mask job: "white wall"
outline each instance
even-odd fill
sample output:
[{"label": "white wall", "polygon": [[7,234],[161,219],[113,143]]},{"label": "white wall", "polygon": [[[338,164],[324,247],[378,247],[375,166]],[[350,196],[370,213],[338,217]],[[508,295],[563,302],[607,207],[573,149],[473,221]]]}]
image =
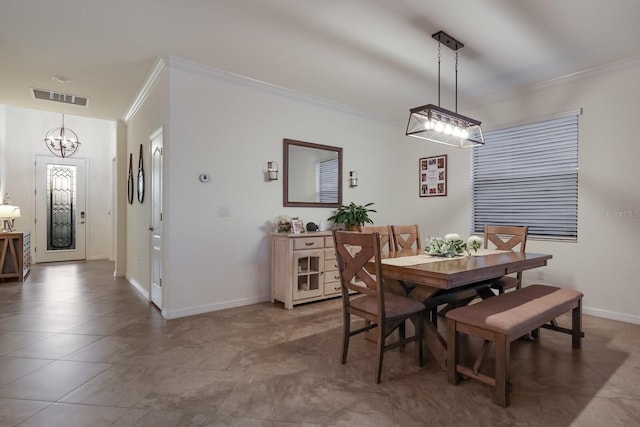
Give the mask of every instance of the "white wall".
[{"label": "white wall", "polygon": [[[112,232],[111,217],[111,160],[114,151],[115,131],[114,122],[65,114],[65,125],[77,133],[82,144],[79,150],[74,157],[86,159],[87,185],[87,240],[86,253],[87,259],[98,259],[109,258],[111,250]],[[35,182],[35,172],[34,163],[36,155],[51,155],[43,141],[45,134],[51,129],[61,126],[61,114],[42,111],[6,106],[4,112],[6,142],[2,160],[6,166],[3,183],[4,191],[9,192],[12,203],[21,207],[21,218],[15,220],[16,230],[31,230],[34,234],[35,200],[34,196]],[[31,242],[36,241],[35,234]]]},{"label": "white wall", "polygon": [[498,128],[507,123],[531,120],[542,116],[583,108],[583,114],[579,118],[579,176],[578,243],[531,241],[527,243],[527,250],[553,254],[553,258],[544,270],[525,272],[525,282],[544,282],[578,289],[585,294],[584,303],[586,313],[640,324],[640,285],[640,255],[638,250],[640,239],[640,176],[637,164],[640,157],[637,127],[637,116],[640,109],[640,57],[627,61],[535,87],[517,94],[507,94],[493,99],[469,113],[491,127]]}]

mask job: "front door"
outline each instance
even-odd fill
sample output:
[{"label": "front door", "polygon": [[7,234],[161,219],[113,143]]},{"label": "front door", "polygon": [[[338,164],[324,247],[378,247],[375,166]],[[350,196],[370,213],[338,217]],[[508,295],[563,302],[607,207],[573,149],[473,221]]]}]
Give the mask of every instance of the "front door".
[{"label": "front door", "polygon": [[73,158],[61,158],[49,156],[36,156],[36,222],[35,226],[36,236],[35,258],[36,262],[86,260],[85,243],[87,212],[85,206],[85,159]]},{"label": "front door", "polygon": [[151,302],[162,310],[162,302],[163,298],[162,285],[162,234],[163,230],[162,217],[162,202],[163,138],[162,128],[150,136],[151,160],[151,245],[152,250],[151,257]]}]

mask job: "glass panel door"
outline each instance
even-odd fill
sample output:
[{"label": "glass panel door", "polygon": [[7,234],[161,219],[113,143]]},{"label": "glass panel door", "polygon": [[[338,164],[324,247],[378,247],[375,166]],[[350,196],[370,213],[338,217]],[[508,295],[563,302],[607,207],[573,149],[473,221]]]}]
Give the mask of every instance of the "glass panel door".
[{"label": "glass panel door", "polygon": [[34,253],[36,262],[66,261],[86,259],[85,246],[85,229],[88,215],[85,209],[85,160],[76,158],[61,158],[46,156],[36,156],[36,233]]}]

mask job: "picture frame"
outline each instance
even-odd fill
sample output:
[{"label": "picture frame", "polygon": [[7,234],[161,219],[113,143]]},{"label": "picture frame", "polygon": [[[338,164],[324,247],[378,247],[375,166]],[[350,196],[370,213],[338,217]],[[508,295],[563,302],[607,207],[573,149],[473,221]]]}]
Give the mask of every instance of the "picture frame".
[{"label": "picture frame", "polygon": [[305,233],[305,228],[304,221],[300,219],[292,219],[291,224],[292,222],[292,232],[295,234]]},{"label": "picture frame", "polygon": [[439,156],[425,157],[419,159],[419,193],[420,197],[447,196],[447,155],[441,155]]}]

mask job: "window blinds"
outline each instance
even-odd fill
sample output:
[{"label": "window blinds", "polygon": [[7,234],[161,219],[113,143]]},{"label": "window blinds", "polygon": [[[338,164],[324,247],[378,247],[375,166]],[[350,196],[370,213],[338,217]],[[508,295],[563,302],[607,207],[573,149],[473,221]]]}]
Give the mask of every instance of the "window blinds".
[{"label": "window blinds", "polygon": [[474,149],[471,158],[472,232],[483,233],[485,224],[498,225],[528,225],[530,236],[572,240],[577,241],[578,174],[578,114],[530,124],[492,131],[485,133],[486,146]]},{"label": "window blinds", "polygon": [[339,162],[337,158],[319,162],[316,166],[316,189],[317,201],[321,203],[336,203],[338,200],[338,170]]}]

